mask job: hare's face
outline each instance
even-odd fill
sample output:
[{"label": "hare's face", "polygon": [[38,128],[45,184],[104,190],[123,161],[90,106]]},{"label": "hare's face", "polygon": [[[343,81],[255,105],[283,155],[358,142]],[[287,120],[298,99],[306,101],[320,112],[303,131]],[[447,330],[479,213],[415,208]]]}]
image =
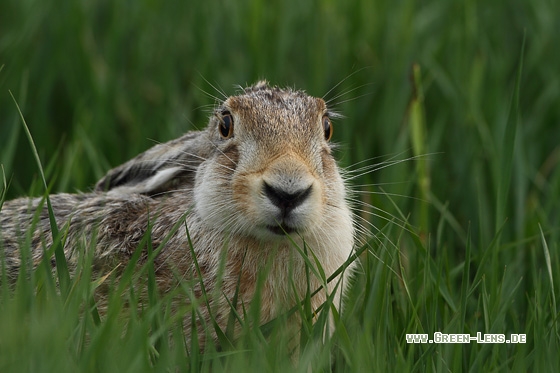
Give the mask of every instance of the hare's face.
[{"label": "hare's face", "polygon": [[256,86],[241,95],[228,98],[211,119],[208,131],[217,151],[198,170],[195,191],[196,208],[206,224],[237,234],[252,236],[262,239],[284,239],[287,234],[320,235],[330,221],[340,219],[351,225],[350,215],[345,203],[344,187],[328,142],[332,129],[325,102],[321,99],[310,97],[301,92]]}]

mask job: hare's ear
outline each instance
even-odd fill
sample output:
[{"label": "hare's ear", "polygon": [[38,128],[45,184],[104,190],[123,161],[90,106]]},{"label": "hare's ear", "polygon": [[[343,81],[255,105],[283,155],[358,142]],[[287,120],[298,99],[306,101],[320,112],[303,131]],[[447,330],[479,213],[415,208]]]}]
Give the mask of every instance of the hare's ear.
[{"label": "hare's ear", "polygon": [[180,188],[180,185],[193,183],[194,177],[194,172],[200,163],[208,157],[210,144],[208,140],[204,141],[203,136],[205,136],[204,132],[194,131],[179,138],[166,143],[156,145],[127,162],[109,171],[95,186],[95,191],[115,191],[121,193],[136,193],[152,195],[165,192],[166,190]]}]

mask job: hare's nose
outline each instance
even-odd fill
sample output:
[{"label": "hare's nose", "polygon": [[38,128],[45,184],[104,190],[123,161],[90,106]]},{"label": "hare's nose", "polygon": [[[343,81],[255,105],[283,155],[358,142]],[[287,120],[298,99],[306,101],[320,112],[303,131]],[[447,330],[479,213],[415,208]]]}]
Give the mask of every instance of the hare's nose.
[{"label": "hare's nose", "polygon": [[292,210],[303,203],[311,194],[312,186],[294,191],[286,191],[282,189],[271,185],[265,182],[263,188],[266,195],[271,202],[280,209],[283,218],[287,217]]}]

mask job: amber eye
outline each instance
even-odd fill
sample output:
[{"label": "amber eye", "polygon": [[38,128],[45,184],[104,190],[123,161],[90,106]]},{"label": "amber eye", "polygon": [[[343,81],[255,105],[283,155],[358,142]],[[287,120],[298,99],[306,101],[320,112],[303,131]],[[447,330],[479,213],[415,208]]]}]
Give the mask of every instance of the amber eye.
[{"label": "amber eye", "polygon": [[231,138],[233,135],[234,122],[233,117],[229,111],[223,111],[220,119],[219,130],[221,136],[226,139]]},{"label": "amber eye", "polygon": [[322,121],[325,139],[328,141],[331,139],[333,132],[333,128],[332,123],[329,117],[325,115],[324,117],[323,115]]}]

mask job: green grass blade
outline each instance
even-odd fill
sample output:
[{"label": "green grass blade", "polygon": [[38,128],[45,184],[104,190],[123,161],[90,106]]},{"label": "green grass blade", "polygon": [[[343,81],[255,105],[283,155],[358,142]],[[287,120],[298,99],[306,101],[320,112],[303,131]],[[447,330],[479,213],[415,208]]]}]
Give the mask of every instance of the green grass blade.
[{"label": "green grass blade", "polygon": [[517,72],[515,82],[515,87],[512,95],[509,115],[502,144],[501,159],[499,172],[497,200],[495,228],[497,230],[505,221],[507,203],[511,181],[514,154],[514,150],[516,139],[517,130],[521,122],[520,105],[520,101],[521,82],[523,70],[523,65],[525,50],[525,35],[521,47]]},{"label": "green grass blade", "polygon": [[2,164],[0,164],[0,172],[2,175],[1,179],[2,183],[2,188],[0,194],[0,210],[1,212],[2,208],[6,195],[8,187],[8,183],[7,182],[4,168]]},{"label": "green grass blade", "polygon": [[186,232],[189,249],[192,256],[193,262],[196,272],[198,281],[201,289],[202,301],[205,305],[213,326],[215,332],[222,348],[229,349],[233,349],[233,344],[218,324],[214,315],[213,314],[211,304],[211,297],[212,295],[208,293],[206,288],[200,267],[198,263],[196,252],[192,243],[190,235],[189,230],[185,223],[185,232]]},{"label": "green grass blade", "polygon": [[[542,243],[545,261],[551,289],[552,309],[552,315],[557,315],[558,311],[556,303],[556,297],[554,287],[553,272],[551,264],[551,260],[549,248],[540,224],[539,223],[539,228],[541,236]],[[554,329],[559,339],[560,339],[560,335],[558,334],[560,331],[558,328],[558,317],[556,316],[552,319],[555,325]]]},{"label": "green grass blade", "polygon": [[469,283],[470,274],[471,254],[471,239],[470,228],[467,234],[467,240],[463,271],[462,281],[461,288],[461,299],[460,308],[461,316],[459,332],[464,334],[465,330],[465,322],[467,310],[467,306]]},{"label": "green grass blade", "polygon": [[430,194],[430,180],[427,157],[422,157],[428,153],[427,148],[427,132],[425,120],[424,105],[424,96],[420,66],[415,63],[412,68],[413,92],[413,97],[410,104],[410,114],[409,122],[413,155],[418,158],[416,160],[417,184],[420,191],[419,196],[419,218],[418,223],[422,232],[429,232],[429,207],[428,202]]},{"label": "green grass blade", "polygon": [[64,297],[66,297],[70,288],[70,277],[62,243],[58,238],[59,232],[56,220],[48,193],[49,190],[38,153],[32,136],[30,132],[22,112],[14,96],[10,90],[10,94],[15,104],[19,114],[34,157],[39,171],[45,192],[45,196],[54,248],[58,278],[61,291]]}]

